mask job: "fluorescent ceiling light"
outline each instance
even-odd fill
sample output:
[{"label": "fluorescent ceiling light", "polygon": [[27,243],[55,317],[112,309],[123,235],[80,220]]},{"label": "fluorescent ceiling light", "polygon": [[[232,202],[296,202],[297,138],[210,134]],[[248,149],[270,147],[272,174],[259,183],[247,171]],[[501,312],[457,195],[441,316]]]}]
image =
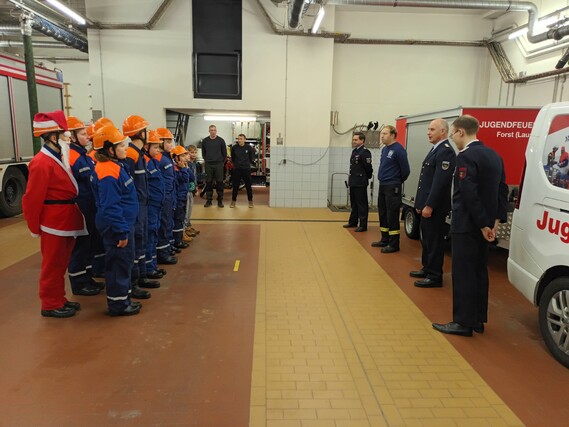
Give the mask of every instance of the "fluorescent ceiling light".
[{"label": "fluorescent ceiling light", "polygon": [[523,28],[518,30],[517,30],[512,33],[508,36],[508,39],[512,40],[527,34],[528,30],[527,28]]},{"label": "fluorescent ceiling light", "polygon": [[256,121],[256,117],[250,116],[240,116],[220,115],[205,115],[203,120],[210,121],[220,121],[243,122],[254,122]]},{"label": "fluorescent ceiling light", "polygon": [[316,34],[320,26],[325,14],[325,11],[323,7],[321,6],[313,25],[311,32],[312,34]]},{"label": "fluorescent ceiling light", "polygon": [[65,5],[56,0],[45,0],[54,7],[73,19],[78,23],[81,25],[85,25],[86,24],[86,20],[78,14]]}]

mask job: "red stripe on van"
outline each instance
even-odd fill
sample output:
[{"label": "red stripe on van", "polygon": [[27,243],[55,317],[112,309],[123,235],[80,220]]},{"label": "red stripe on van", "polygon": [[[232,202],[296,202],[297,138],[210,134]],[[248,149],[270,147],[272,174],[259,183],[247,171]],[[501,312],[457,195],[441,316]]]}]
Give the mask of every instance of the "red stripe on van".
[{"label": "red stripe on van", "polygon": [[557,115],[553,120],[550,126],[549,130],[548,135],[550,135],[561,130],[569,127],[569,115]]}]

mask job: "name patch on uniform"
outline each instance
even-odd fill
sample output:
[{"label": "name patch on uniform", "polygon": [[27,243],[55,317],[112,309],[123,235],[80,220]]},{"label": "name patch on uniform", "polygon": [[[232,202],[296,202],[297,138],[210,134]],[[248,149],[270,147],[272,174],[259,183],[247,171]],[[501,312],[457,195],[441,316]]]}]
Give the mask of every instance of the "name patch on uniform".
[{"label": "name patch on uniform", "polygon": [[461,167],[457,169],[458,177],[461,180],[465,178],[467,174],[467,168],[465,167]]},{"label": "name patch on uniform", "polygon": [[450,162],[448,161],[443,161],[442,164],[442,170],[448,170],[450,166]]}]

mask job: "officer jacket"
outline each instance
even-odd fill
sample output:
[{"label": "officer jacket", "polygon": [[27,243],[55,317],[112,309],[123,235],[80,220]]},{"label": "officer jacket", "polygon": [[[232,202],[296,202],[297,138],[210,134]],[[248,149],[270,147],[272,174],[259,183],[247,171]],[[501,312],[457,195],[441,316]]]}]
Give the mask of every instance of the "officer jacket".
[{"label": "officer jacket", "polygon": [[495,151],[485,146],[479,141],[473,141],[456,156],[456,169],[454,175],[454,189],[452,203],[452,214],[451,231],[457,233],[469,232],[481,229],[486,226],[493,229],[496,218],[505,223],[507,219],[507,202],[508,188],[505,182],[505,173],[502,159]]},{"label": "officer jacket", "polygon": [[446,212],[450,211],[451,205],[451,190],[453,175],[455,167],[456,154],[447,139],[429,152],[423,161],[415,201],[415,208],[420,210],[429,205],[434,210],[440,210]]},{"label": "officer jacket", "polygon": [[123,240],[127,238],[129,231],[136,221],[139,207],[137,194],[132,177],[126,172],[126,168],[122,163],[110,160],[111,161],[97,162],[94,172],[91,179],[91,182],[97,205],[96,224],[98,230],[102,233],[111,230],[117,240]]},{"label": "officer jacket", "polygon": [[148,187],[146,165],[143,151],[130,142],[126,155],[125,161],[129,168],[127,169],[133,178],[138,197],[139,204],[143,206],[148,205]]},{"label": "officer jacket", "polygon": [[70,144],[69,160],[72,172],[77,182],[79,190],[79,193],[77,197],[77,203],[82,213],[87,216],[94,218],[95,212],[95,201],[91,186],[90,179],[95,167],[95,163],[91,157],[87,155],[86,149],[76,144]]},{"label": "officer jacket", "polygon": [[362,145],[360,147],[353,149],[350,159],[350,166],[348,184],[351,187],[367,187],[369,179],[371,178],[373,171],[371,152]]}]

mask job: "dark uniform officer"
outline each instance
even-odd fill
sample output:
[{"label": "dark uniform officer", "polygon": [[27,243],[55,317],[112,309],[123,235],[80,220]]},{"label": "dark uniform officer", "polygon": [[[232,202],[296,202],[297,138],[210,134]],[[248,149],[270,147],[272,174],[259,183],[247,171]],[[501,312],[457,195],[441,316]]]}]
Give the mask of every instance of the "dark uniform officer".
[{"label": "dark uniform officer", "polygon": [[505,182],[505,173],[502,159],[495,151],[485,146],[475,138],[479,123],[473,116],[462,116],[453,123],[454,131],[450,135],[459,134],[454,137],[457,147],[462,150],[457,154],[452,205],[452,220],[451,224],[452,242],[453,312],[453,322],[446,324],[433,324],[434,328],[444,333],[471,336],[473,331],[484,332],[484,324],[487,320],[489,282],[487,269],[488,251],[488,241],[493,241],[496,221],[506,222],[508,188]]},{"label": "dark uniform officer", "polygon": [[348,223],[344,225],[344,228],[350,228],[357,227],[355,231],[360,232],[367,231],[368,215],[368,196],[367,192],[368,182],[372,175],[373,171],[371,151],[364,147],[365,137],[364,133],[358,132],[353,135],[352,144],[354,148],[350,158],[350,168],[348,182],[350,190],[350,196],[351,212]]},{"label": "dark uniform officer", "polygon": [[451,194],[452,178],[455,166],[456,155],[446,136],[448,132],[448,124],[442,119],[434,119],[429,126],[428,134],[429,138],[434,145],[423,161],[420,177],[415,200],[415,208],[422,216],[420,224],[422,235],[422,270],[409,273],[413,277],[425,278],[414,283],[416,287],[442,287],[443,264],[444,258],[444,240],[446,228],[446,217],[451,207]]}]

